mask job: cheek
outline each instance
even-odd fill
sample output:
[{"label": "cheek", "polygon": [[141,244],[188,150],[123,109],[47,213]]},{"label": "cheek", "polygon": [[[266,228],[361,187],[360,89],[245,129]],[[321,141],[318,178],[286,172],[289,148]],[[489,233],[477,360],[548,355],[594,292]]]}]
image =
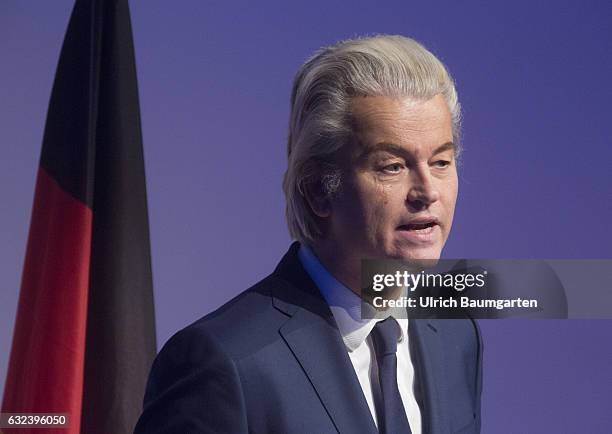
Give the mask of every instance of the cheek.
[{"label": "cheek", "polygon": [[452,222],[454,212],[458,194],[458,183],[456,178],[441,186],[442,197],[442,201],[445,213],[449,226]]},{"label": "cheek", "polygon": [[338,231],[350,238],[356,241],[358,234],[369,234],[371,228],[375,225],[379,218],[378,212],[383,207],[384,197],[384,191],[371,183],[359,179],[350,184],[346,184],[335,209],[331,212],[337,216],[336,221]]},{"label": "cheek", "polygon": [[374,179],[363,179],[358,183],[358,187],[354,189],[354,201],[355,207],[353,217],[354,221],[360,225],[362,233],[366,235],[370,239],[378,237],[379,228],[383,225],[386,219],[386,215],[391,204],[392,198],[390,187],[378,182]]},{"label": "cheek", "polygon": [[455,177],[449,188],[449,193],[448,191],[449,199],[449,203],[453,205],[452,206],[451,212],[455,210],[454,209],[456,202],[458,194],[458,180],[456,176]]},{"label": "cheek", "polygon": [[378,184],[374,196],[370,198],[370,202],[369,227],[371,235],[376,237],[380,243],[387,238],[389,234],[389,228],[395,227],[395,225],[401,216],[404,205],[403,194],[401,187],[397,185],[390,185]]}]

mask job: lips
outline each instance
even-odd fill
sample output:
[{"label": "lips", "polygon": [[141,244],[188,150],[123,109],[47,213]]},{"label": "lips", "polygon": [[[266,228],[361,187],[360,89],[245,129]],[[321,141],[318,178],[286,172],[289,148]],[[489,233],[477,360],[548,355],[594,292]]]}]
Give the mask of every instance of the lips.
[{"label": "lips", "polygon": [[435,217],[426,217],[416,218],[409,221],[405,224],[399,226],[398,229],[408,231],[425,231],[430,230],[435,226],[439,226],[439,220]]},{"label": "lips", "polygon": [[414,223],[400,226],[401,231],[402,230],[417,231],[421,231],[430,228],[437,224],[434,222],[429,222],[427,223]]},{"label": "lips", "polygon": [[400,235],[405,240],[415,244],[425,245],[429,245],[438,241],[440,233],[439,220],[435,217],[423,217],[409,220],[408,222],[399,226],[398,229]]}]

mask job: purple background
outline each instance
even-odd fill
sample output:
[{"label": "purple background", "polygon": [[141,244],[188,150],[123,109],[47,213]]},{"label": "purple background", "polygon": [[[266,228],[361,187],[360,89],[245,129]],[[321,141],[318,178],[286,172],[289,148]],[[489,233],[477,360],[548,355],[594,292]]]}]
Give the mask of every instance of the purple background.
[{"label": "purple background", "polygon": [[[138,67],[150,211],[159,346],[175,331],[215,308],[272,270],[289,243],[284,220],[284,200],[280,186],[284,166],[290,85],[294,72],[314,49],[343,38],[370,33],[400,33],[420,40],[446,63],[456,79],[464,111],[464,163],[454,229],[444,257],[507,258],[610,258],[612,209],[612,144],[610,138],[612,87],[612,5],[609,1],[431,2],[267,2],[180,1],[131,2]],[[483,433],[608,433],[612,428],[612,321],[481,321],[486,346],[483,403]],[[72,2],[3,0],[0,4],[0,141],[3,151],[0,166],[1,227],[0,242],[0,391],[4,385],[45,116],[53,77]]]}]

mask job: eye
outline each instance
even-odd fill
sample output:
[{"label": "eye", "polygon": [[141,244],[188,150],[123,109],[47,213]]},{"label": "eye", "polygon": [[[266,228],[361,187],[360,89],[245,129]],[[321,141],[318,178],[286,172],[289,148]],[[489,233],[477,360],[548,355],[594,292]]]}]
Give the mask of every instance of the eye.
[{"label": "eye", "polygon": [[382,171],[387,174],[399,174],[403,168],[404,167],[402,164],[398,163],[394,163],[383,167]]},{"label": "eye", "polygon": [[447,168],[449,165],[450,167],[451,162],[447,160],[438,160],[433,163],[435,167],[440,168]]}]

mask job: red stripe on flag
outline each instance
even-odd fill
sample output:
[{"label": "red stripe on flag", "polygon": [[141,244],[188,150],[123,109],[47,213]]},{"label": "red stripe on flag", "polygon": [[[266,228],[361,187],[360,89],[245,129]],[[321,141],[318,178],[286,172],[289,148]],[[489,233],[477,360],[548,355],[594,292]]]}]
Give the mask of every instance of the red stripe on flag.
[{"label": "red stripe on flag", "polygon": [[[63,190],[41,167],[38,173],[37,182],[16,322],[2,408],[2,412],[15,413],[69,413],[69,429],[44,429],[46,433],[78,434],[80,429],[87,308],[88,283],[89,277],[92,218],[92,210]],[[41,434],[41,429],[5,429],[4,433]]]}]

